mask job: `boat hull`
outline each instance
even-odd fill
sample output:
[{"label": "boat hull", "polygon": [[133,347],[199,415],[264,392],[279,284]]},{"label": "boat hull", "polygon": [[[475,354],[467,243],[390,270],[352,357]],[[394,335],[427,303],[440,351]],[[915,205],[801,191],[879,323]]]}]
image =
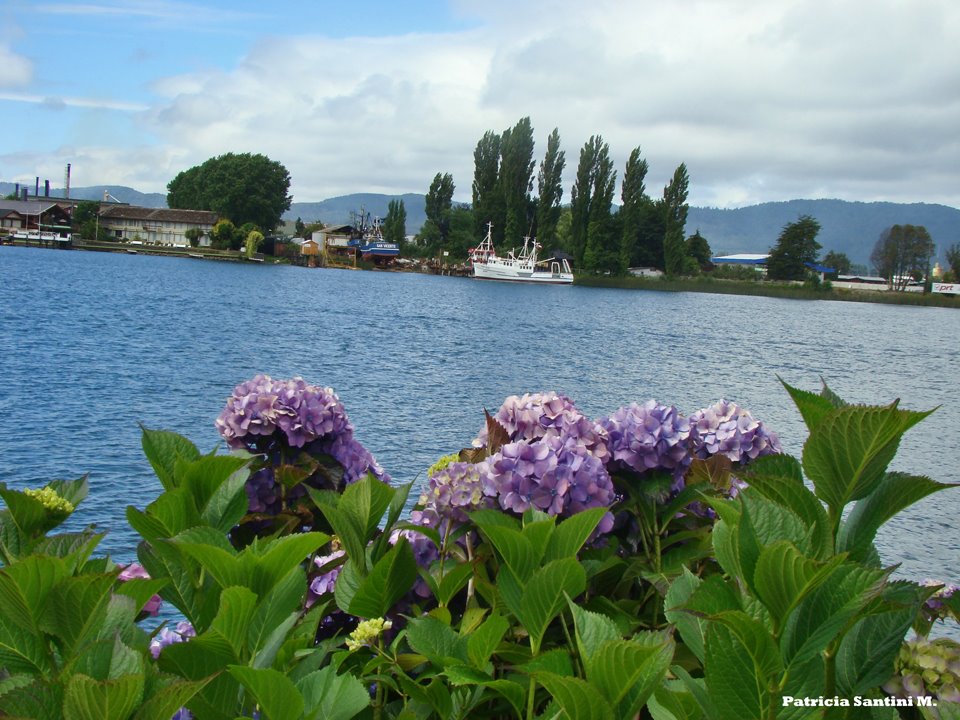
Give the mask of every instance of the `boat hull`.
[{"label": "boat hull", "polygon": [[495,263],[474,263],[473,268],[475,278],[492,280],[544,284],[573,284],[573,274],[564,272],[553,272],[506,266],[502,266]]}]

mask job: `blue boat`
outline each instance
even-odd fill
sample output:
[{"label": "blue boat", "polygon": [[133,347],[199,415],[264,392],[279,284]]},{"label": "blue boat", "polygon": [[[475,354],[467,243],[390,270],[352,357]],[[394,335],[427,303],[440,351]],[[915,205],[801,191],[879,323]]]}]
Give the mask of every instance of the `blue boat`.
[{"label": "blue boat", "polygon": [[382,234],[380,218],[374,218],[371,222],[369,213],[364,213],[362,209],[360,213],[354,215],[354,225],[359,236],[352,239],[347,244],[357,249],[364,260],[385,261],[399,256],[399,244],[385,241]]}]

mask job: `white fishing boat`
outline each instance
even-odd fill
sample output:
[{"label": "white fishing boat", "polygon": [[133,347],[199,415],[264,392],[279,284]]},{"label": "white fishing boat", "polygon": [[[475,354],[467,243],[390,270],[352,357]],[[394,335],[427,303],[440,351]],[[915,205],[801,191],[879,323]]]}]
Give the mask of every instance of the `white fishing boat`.
[{"label": "white fishing boat", "polygon": [[542,246],[534,239],[524,237],[524,245],[519,254],[509,251],[506,256],[498,256],[492,242],[492,223],[488,223],[488,233],[479,245],[469,251],[469,258],[472,264],[474,277],[482,279],[551,284],[572,284],[574,277],[568,261],[562,258],[538,259],[538,252]]}]

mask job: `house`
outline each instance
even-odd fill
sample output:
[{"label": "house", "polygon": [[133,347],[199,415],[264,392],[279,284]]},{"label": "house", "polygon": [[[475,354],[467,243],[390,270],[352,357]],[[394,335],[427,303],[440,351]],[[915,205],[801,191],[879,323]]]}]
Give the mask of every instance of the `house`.
[{"label": "house", "polygon": [[102,205],[99,215],[99,227],[107,229],[114,239],[124,242],[136,241],[148,244],[188,247],[190,243],[186,236],[187,231],[197,227],[202,233],[200,244],[206,246],[210,244],[209,235],[218,218],[217,213],[210,211],[140,207],[127,205]]},{"label": "house", "polygon": [[0,228],[4,228],[8,232],[22,230],[38,232],[42,231],[58,235],[69,236],[71,228],[71,218],[70,209],[58,203],[44,200],[0,200]]},{"label": "house", "polygon": [[324,264],[356,266],[356,243],[350,244],[357,232],[352,225],[345,224],[343,225],[331,225],[325,226],[319,231],[313,233],[311,241],[317,244],[320,254],[324,259]]}]

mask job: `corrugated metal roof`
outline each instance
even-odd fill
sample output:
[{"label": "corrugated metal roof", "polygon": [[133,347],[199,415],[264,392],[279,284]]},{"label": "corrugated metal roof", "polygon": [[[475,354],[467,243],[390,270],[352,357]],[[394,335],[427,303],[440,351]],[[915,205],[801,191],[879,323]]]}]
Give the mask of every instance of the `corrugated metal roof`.
[{"label": "corrugated metal roof", "polygon": [[758,265],[766,263],[770,254],[760,254],[742,253],[723,256],[712,257],[711,262],[715,264],[725,263],[738,264],[754,264]]}]

